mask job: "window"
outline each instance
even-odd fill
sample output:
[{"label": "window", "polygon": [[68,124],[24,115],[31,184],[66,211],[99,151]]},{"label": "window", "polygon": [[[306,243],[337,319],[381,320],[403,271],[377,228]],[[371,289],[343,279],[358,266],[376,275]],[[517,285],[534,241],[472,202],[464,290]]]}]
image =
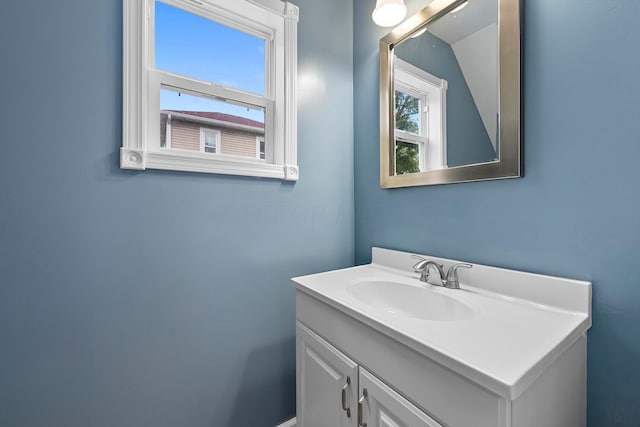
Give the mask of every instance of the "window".
[{"label": "window", "polygon": [[256,158],[263,159],[265,159],[265,141],[264,136],[257,136],[256,139]]},{"label": "window", "polygon": [[221,151],[220,147],[221,133],[219,130],[203,128],[200,128],[200,151],[207,153],[219,154]]},{"label": "window", "polygon": [[395,57],[394,83],[395,87],[395,172],[399,175],[443,168],[446,164],[446,98],[447,82],[432,75]]},{"label": "window", "polygon": [[266,3],[247,0],[124,0],[124,49],[123,146],[121,150],[121,167],[131,169],[154,168],[257,176],[293,180],[298,180],[296,145],[296,103],[295,91],[298,7],[278,0]]}]

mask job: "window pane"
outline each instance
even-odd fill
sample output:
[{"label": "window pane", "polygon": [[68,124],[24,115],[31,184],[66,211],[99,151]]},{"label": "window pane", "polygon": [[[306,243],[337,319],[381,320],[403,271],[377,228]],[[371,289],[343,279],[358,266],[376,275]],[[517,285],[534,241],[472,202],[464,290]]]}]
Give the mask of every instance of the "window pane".
[{"label": "window pane", "polygon": [[263,109],[244,107],[163,88],[160,94],[160,100],[161,146],[166,148],[196,151],[257,158],[256,138],[264,136],[264,113]]},{"label": "window pane", "polygon": [[204,136],[204,151],[208,153],[217,153],[219,131],[215,130],[208,129],[204,127],[201,127],[201,130]]},{"label": "window pane", "polygon": [[259,148],[259,158],[264,160],[266,157],[266,155],[265,140],[263,136],[262,137],[258,137],[259,145],[258,150]]},{"label": "window pane", "polygon": [[397,140],[396,141],[395,155],[396,157],[396,175],[400,175],[420,172],[419,159],[419,145]]},{"label": "window pane", "polygon": [[211,146],[215,147],[217,145],[217,141],[216,134],[209,132],[205,132],[205,145],[207,146]]},{"label": "window pane", "polygon": [[421,134],[420,129],[421,124],[420,121],[421,101],[420,99],[403,92],[395,91],[395,122],[396,129],[412,133],[417,135]]},{"label": "window pane", "polygon": [[155,65],[157,69],[179,74],[261,95],[265,95],[265,40],[244,33],[158,1],[155,2]]}]

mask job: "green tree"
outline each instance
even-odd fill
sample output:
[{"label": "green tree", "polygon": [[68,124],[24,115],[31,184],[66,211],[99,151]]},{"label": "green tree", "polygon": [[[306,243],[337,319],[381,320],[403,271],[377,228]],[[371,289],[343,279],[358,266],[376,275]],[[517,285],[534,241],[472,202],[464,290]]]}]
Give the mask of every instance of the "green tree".
[{"label": "green tree", "polygon": [[397,91],[395,93],[395,123],[396,129],[416,134],[419,134],[419,116],[420,104],[419,99],[408,94]]},{"label": "green tree", "polygon": [[396,175],[399,175],[420,172],[419,163],[419,151],[417,145],[397,140],[396,141]]},{"label": "green tree", "polygon": [[[420,110],[420,103],[419,99],[408,94],[397,91],[395,93],[395,128],[402,131],[417,134],[420,132],[419,116]],[[399,175],[420,172],[419,163],[419,150],[417,145],[397,140],[395,152],[396,158],[396,175]]]}]

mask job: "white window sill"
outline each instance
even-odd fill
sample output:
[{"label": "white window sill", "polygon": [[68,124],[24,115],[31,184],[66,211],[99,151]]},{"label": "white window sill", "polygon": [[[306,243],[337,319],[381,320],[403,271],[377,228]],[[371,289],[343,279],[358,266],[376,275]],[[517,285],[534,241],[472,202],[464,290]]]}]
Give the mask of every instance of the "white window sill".
[{"label": "white window sill", "polygon": [[[279,179],[291,181],[297,181],[299,177],[298,165],[287,165],[269,164],[263,160],[237,156],[219,155],[179,150],[146,151],[133,149],[121,148],[121,168],[138,170],[153,169],[161,169],[181,171],[225,174]],[[215,156],[215,162],[212,161],[212,156]]]}]

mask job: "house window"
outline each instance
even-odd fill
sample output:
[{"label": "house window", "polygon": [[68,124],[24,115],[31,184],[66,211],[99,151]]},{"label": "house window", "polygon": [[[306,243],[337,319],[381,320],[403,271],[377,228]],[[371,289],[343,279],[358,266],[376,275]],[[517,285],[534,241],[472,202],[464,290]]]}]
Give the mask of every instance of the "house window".
[{"label": "house window", "polygon": [[[259,2],[248,0],[215,0],[197,1],[171,0],[124,0],[124,67],[123,146],[121,150],[121,167],[132,169],[154,168],[245,175],[297,180],[295,83],[297,56],[296,48],[298,11],[296,6],[283,1]],[[263,138],[261,147],[254,146],[259,135]],[[208,131],[213,123],[218,133]],[[200,134],[189,131],[189,126]]]},{"label": "house window", "polygon": [[221,151],[220,145],[221,139],[221,134],[220,130],[210,129],[204,128],[200,128],[200,151],[207,153],[219,154]]},{"label": "house window", "polygon": [[395,169],[396,175],[414,173],[446,167],[446,98],[447,82],[395,57],[394,81],[395,89]]},{"label": "house window", "polygon": [[256,139],[256,158],[258,158],[264,160],[266,151],[265,150],[265,141],[264,136],[257,136]]}]

